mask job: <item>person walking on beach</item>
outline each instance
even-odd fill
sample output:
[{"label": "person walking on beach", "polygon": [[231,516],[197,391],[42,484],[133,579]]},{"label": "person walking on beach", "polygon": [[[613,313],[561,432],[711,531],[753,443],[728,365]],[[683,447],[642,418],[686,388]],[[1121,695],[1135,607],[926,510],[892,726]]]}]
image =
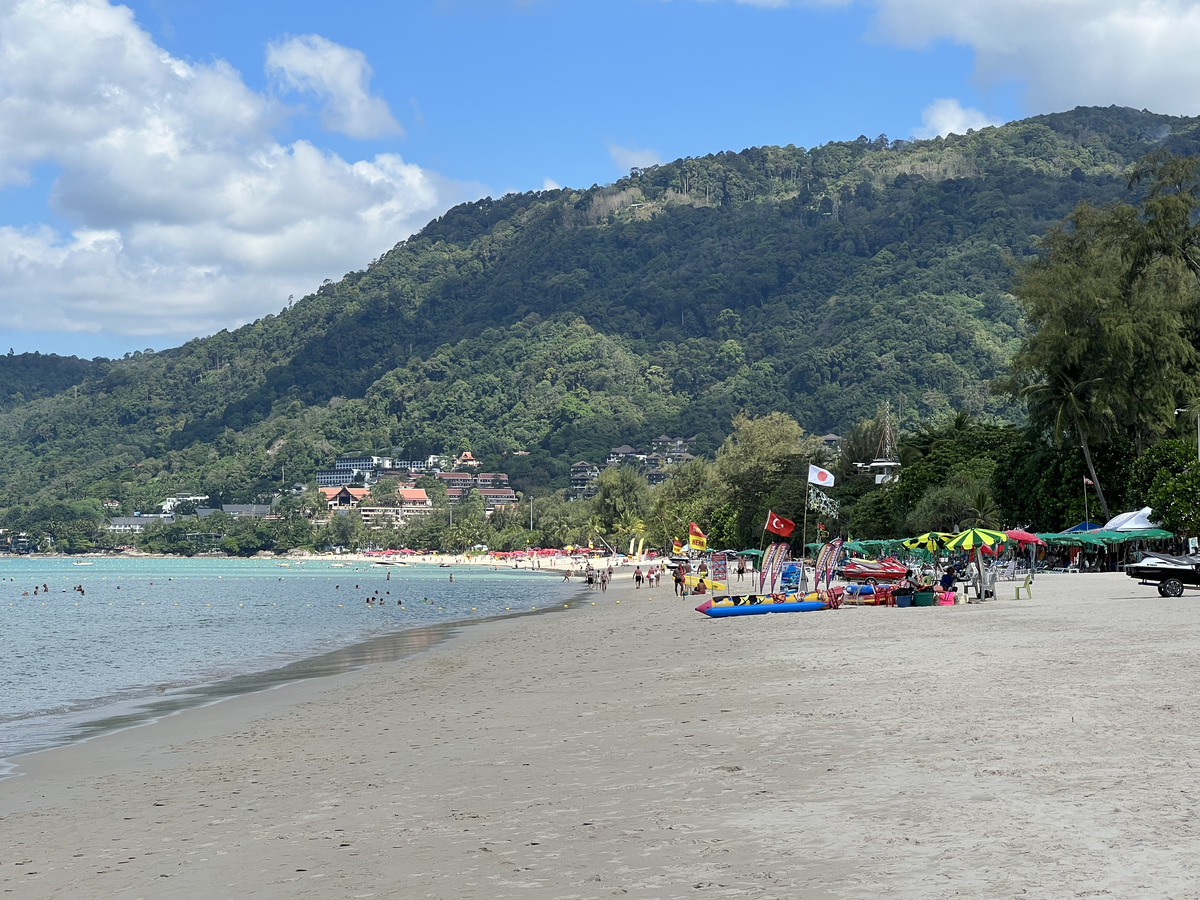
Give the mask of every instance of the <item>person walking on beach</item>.
[{"label": "person walking on beach", "polygon": [[608,573],[604,570],[601,570],[600,575],[600,588],[602,593],[606,592],[609,581]]},{"label": "person walking on beach", "polygon": [[737,564],[736,575],[739,582],[743,581],[746,571],[746,561],[744,557],[738,557]]},{"label": "person walking on beach", "polygon": [[673,576],[675,592],[675,596],[686,596],[686,591],[682,566],[677,566],[674,571],[674,576]]},{"label": "person walking on beach", "polygon": [[639,565],[637,566],[634,573],[635,589],[640,589],[643,582],[643,574]]}]

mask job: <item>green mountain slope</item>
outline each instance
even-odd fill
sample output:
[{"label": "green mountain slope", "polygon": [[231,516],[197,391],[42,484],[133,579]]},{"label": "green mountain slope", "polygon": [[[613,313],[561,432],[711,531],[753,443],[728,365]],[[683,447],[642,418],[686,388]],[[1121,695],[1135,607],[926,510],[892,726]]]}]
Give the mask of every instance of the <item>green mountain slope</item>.
[{"label": "green mountain slope", "polygon": [[143,507],[173,489],[204,489],[227,499],[249,499],[274,486],[305,478],[344,448],[403,446],[410,450],[541,451],[547,459],[599,458],[616,442],[640,443],[664,431],[718,443],[737,410],[789,412],[811,431],[845,428],[890,398],[909,422],[954,407],[1002,416],[1015,415],[987,392],[987,380],[1004,371],[1021,333],[1020,312],[1008,293],[1012,261],[1029,255],[1043,231],[1082,199],[1105,203],[1126,195],[1124,170],[1156,147],[1195,153],[1197,121],[1111,107],[1044,116],[959,137],[916,142],[859,139],[812,148],[752,148],[638,170],[610,186],[515,195],[456,207],[377,260],[276,315],[175,349],[84,369],[71,390],[31,391],[0,414],[0,451],[11,464],[0,479],[0,507],[39,498],[111,497]]}]

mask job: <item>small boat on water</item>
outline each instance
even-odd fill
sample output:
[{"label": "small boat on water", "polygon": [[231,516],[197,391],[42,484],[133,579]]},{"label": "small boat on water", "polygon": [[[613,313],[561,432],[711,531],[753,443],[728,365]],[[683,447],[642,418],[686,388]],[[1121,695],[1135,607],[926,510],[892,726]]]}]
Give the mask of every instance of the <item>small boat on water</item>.
[{"label": "small boat on water", "polygon": [[73,566],[92,566],[93,562],[90,561],[78,560],[72,563]]}]

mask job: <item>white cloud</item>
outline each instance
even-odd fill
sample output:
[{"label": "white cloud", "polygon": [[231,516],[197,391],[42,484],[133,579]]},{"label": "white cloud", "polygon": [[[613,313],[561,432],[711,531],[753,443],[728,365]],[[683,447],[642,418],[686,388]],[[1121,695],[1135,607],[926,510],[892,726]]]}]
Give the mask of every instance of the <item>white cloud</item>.
[{"label": "white cloud", "polygon": [[371,72],[364,53],[335,43],[319,35],[303,35],[267,45],[267,69],[284,85],[298,91],[312,94],[325,101],[321,114],[322,124],[327,128],[359,139],[402,133],[402,129],[393,117],[386,102],[369,94],[368,88]]},{"label": "white cloud", "polygon": [[[336,278],[389,248],[452,204],[484,193],[478,186],[451,183],[390,153],[352,162],[302,141],[282,146],[268,134],[280,114],[268,98],[249,89],[227,63],[193,64],[170,57],[137,26],[130,11],[99,0],[18,0],[0,5],[0,186],[28,182],[32,167],[50,165],[59,171],[50,202],[73,230],[67,235],[49,226],[0,227],[0,326],[18,330],[106,332],[147,336],[209,333],[281,309],[288,294],[304,295],[327,276]],[[358,109],[360,126],[377,114],[369,106]],[[365,73],[365,64],[342,71]]]},{"label": "white cloud", "polygon": [[993,87],[1014,79],[1024,84],[1030,108],[1040,111],[1064,110],[1079,105],[1124,105],[1178,115],[1200,113],[1200,97],[1194,88],[1200,77],[1200,56],[1195,49],[1195,36],[1200,33],[1200,4],[1193,0],[874,0],[879,10],[877,29],[883,38],[903,45],[920,46],[945,39],[974,49],[976,75],[983,87]]},{"label": "white cloud", "polygon": [[936,136],[945,136],[952,133],[962,135],[970,129],[978,130],[998,123],[989,119],[985,114],[975,108],[964,108],[957,99],[945,98],[933,101],[923,112],[923,125],[914,135],[919,138],[930,138]]},{"label": "white cloud", "polygon": [[612,160],[623,173],[632,168],[642,168],[661,164],[662,160],[656,152],[652,150],[627,148],[610,143],[608,149]]},{"label": "white cloud", "polygon": [[1194,45],[1200,30],[1200,0],[698,0],[702,2],[729,2],[766,8],[834,7],[856,5],[877,10],[873,30],[879,40],[900,46],[925,47],[943,40],[971,48],[974,54],[975,78],[985,91],[1014,81],[1024,89],[1028,108],[1040,112],[1063,110],[1080,105],[1121,105],[1180,115],[1200,114],[1200,56]]},{"label": "white cloud", "polygon": [[545,177],[543,182],[542,189],[544,191],[558,190],[562,187],[553,179],[549,177]]}]

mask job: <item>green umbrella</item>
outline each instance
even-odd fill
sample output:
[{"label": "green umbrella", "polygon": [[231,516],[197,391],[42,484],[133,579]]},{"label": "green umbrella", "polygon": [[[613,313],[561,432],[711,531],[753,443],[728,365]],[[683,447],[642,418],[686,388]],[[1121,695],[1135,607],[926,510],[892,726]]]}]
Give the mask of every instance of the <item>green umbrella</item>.
[{"label": "green umbrella", "polygon": [[983,595],[983,578],[982,547],[987,546],[992,547],[1008,542],[1008,536],[1001,531],[979,528],[969,528],[949,538],[946,544],[946,548],[952,550],[974,550],[979,574],[979,585],[978,589],[980,600]]}]

